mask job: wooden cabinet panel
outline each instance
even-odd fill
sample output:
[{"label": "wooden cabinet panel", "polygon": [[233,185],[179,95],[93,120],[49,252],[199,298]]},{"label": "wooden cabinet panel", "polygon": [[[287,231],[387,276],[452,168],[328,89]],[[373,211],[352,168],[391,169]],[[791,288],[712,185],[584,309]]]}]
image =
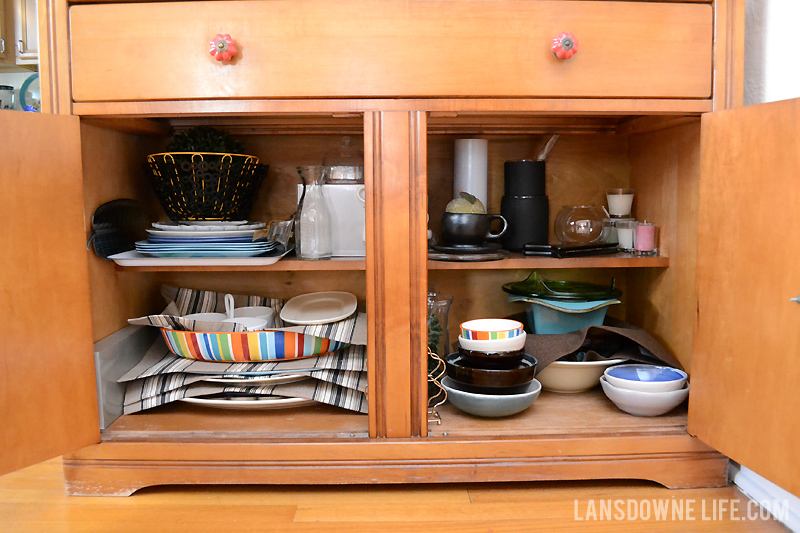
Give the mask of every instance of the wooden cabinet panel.
[{"label": "wooden cabinet panel", "polygon": [[3,289],[0,295],[0,320],[3,325],[3,341],[0,353],[0,440],[4,452],[0,455],[0,475],[99,441],[96,384],[94,369],[84,222],[78,118],[0,110],[0,131],[9,132],[0,152],[4,167],[0,177],[3,212],[3,231],[0,235],[0,269]]},{"label": "wooden cabinet panel", "polygon": [[692,393],[690,397],[689,430],[709,445],[796,495],[800,495],[800,453],[796,444],[800,434],[798,377],[800,373],[800,306],[789,299],[800,295],[800,272],[796,266],[800,253],[800,226],[797,213],[800,198],[797,177],[800,166],[800,99],[713,113],[703,117],[697,272],[697,327],[692,364]]},{"label": "wooden cabinet panel", "polygon": [[[707,99],[711,96],[713,24],[712,6],[704,4],[574,1],[489,1],[455,2],[428,0],[397,2],[370,0],[343,2],[281,0],[266,2],[180,2],[80,5],[70,8],[72,85],[75,102],[193,99],[211,98],[382,97],[438,96],[460,97],[683,98]],[[217,33],[229,33],[238,43],[239,52],[229,64],[216,61],[209,53],[209,42]],[[553,38],[563,31],[575,33],[580,51],[568,60],[556,59],[550,50]]]}]

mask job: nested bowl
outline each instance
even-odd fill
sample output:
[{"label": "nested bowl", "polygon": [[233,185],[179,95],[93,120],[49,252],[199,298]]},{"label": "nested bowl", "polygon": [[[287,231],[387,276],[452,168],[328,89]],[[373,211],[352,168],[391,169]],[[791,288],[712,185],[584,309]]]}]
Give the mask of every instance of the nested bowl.
[{"label": "nested bowl", "polygon": [[526,410],[533,404],[541,391],[541,385],[535,378],[529,382],[521,393],[503,395],[477,394],[458,389],[450,377],[443,377],[441,384],[448,394],[447,400],[460,410],[476,416],[493,418],[509,416]]},{"label": "nested bowl", "polygon": [[522,361],[514,367],[507,369],[497,369],[475,368],[468,366],[460,353],[456,352],[446,356],[446,375],[463,387],[460,388],[471,392],[493,394],[506,394],[519,392],[520,386],[525,387],[534,377],[537,360],[532,356],[524,355]]},{"label": "nested bowl", "polygon": [[465,365],[473,368],[490,369],[511,369],[521,364],[525,355],[524,349],[505,351],[492,351],[470,350],[463,347],[459,347],[459,352]]},{"label": "nested bowl", "polygon": [[458,340],[459,346],[468,350],[474,350],[491,352],[508,351],[516,351],[524,348],[526,338],[526,334],[523,330],[522,334],[515,337],[503,339],[483,340],[466,339],[459,334]]},{"label": "nested bowl", "polygon": [[484,341],[506,339],[510,339],[521,336],[524,332],[522,323],[518,321],[509,319],[487,318],[470,320],[460,324],[460,334],[462,338],[469,340],[480,340]]},{"label": "nested bowl", "polygon": [[682,403],[689,395],[689,383],[684,382],[682,389],[659,392],[647,392],[616,387],[607,381],[606,376],[601,376],[600,382],[605,394],[617,407],[623,411],[636,416],[659,416],[667,413]]},{"label": "nested bowl", "polygon": [[681,370],[664,366],[641,364],[627,364],[608,368],[603,372],[608,383],[618,388],[648,392],[666,392],[682,389],[689,376]]}]

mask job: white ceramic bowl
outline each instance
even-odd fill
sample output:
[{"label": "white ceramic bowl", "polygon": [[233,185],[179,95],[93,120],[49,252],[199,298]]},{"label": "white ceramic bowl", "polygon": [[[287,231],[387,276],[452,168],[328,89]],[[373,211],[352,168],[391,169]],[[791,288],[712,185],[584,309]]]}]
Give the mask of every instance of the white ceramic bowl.
[{"label": "white ceramic bowl", "polygon": [[466,392],[453,387],[453,381],[448,377],[444,377],[440,383],[447,392],[447,399],[457,408],[467,413],[477,416],[494,418],[508,416],[521,412],[530,407],[538,396],[542,388],[540,383],[535,378],[531,381],[526,391],[518,394],[500,395],[481,394]]},{"label": "white ceramic bowl", "polygon": [[524,332],[522,323],[515,320],[490,318],[485,318],[466,321],[460,324],[460,333],[463,338],[474,340],[496,340],[512,338],[522,335]]},{"label": "white ceramic bowl", "polygon": [[239,318],[250,317],[264,319],[267,323],[267,327],[274,327],[274,311],[271,307],[263,306],[249,306],[245,307],[233,308],[233,318]]},{"label": "white ceramic bowl", "polygon": [[615,387],[646,392],[665,392],[682,389],[689,376],[684,371],[670,367],[642,364],[627,364],[607,368],[604,373],[607,382]]},{"label": "white ceramic bowl", "polygon": [[206,312],[208,313],[197,313],[185,315],[181,318],[188,319],[197,321],[210,322],[220,322],[226,319],[227,315],[224,313]]},{"label": "white ceramic bowl", "polygon": [[646,417],[664,415],[679,405],[689,396],[689,383],[685,383],[684,388],[678,390],[663,392],[646,392],[619,388],[612,385],[602,376],[600,380],[604,393],[619,409],[633,415]]},{"label": "white ceramic bowl", "polygon": [[610,359],[606,360],[577,362],[567,361],[556,361],[546,366],[536,377],[541,383],[544,389],[552,392],[567,393],[576,393],[588,390],[598,385],[600,378],[608,367],[626,361],[622,359]]},{"label": "white ceramic bowl", "polygon": [[502,352],[519,350],[524,348],[526,337],[524,330],[521,335],[515,337],[503,339],[482,340],[466,339],[459,335],[458,340],[460,346],[467,350],[473,350],[485,352]]}]

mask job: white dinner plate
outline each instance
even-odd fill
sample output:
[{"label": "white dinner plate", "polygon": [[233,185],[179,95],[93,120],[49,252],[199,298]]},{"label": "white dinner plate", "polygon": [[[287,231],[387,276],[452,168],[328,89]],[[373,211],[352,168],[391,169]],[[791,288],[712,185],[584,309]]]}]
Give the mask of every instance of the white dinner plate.
[{"label": "white dinner plate", "polygon": [[306,294],[295,297],[286,302],[280,314],[282,320],[293,324],[304,325],[324,324],[341,320],[350,316],[356,311],[357,305],[356,296],[348,292],[329,291]]},{"label": "white dinner plate", "polygon": [[182,221],[180,222],[156,222],[152,223],[153,228],[171,231],[178,231],[182,233],[204,233],[210,231],[226,231],[255,230],[265,227],[266,223],[262,222],[235,221],[231,222],[217,221]]},{"label": "white dinner plate", "polygon": [[270,376],[238,377],[214,378],[208,378],[202,381],[216,383],[240,385],[244,386],[253,385],[272,385],[298,382],[308,378],[308,376],[300,374],[279,374]]},{"label": "white dinner plate", "polygon": [[161,252],[215,251],[268,251],[276,247],[278,243],[272,242],[248,243],[205,243],[193,245],[187,244],[172,244],[164,243],[162,244],[137,242],[135,246],[138,251]]},{"label": "white dinner plate", "polygon": [[160,267],[189,266],[243,266],[254,267],[271,265],[279,261],[286,253],[267,256],[261,256],[240,258],[224,257],[178,258],[155,257],[147,256],[135,251],[128,251],[108,257],[120,266],[133,267],[153,266]]},{"label": "white dinner plate", "polygon": [[314,400],[302,398],[295,398],[274,396],[270,397],[266,396],[262,397],[238,397],[234,396],[229,398],[204,398],[200,397],[192,398],[184,398],[179,401],[210,407],[225,409],[246,410],[284,409],[316,404]]},{"label": "white dinner plate", "polygon": [[221,236],[254,235],[255,229],[216,230],[214,231],[209,230],[200,232],[182,231],[174,229],[170,230],[150,229],[145,229],[149,234],[158,235],[166,237],[186,237],[195,235],[198,237]]}]

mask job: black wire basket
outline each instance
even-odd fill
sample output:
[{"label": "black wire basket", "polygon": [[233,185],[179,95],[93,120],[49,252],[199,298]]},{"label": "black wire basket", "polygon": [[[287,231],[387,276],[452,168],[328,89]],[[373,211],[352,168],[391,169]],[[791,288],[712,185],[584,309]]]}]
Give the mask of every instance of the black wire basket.
[{"label": "black wire basket", "polygon": [[255,201],[257,193],[270,166],[260,164],[257,157],[248,155],[220,153],[182,152],[170,152],[148,155],[147,160],[151,172],[153,190],[170,220],[247,220]]}]

